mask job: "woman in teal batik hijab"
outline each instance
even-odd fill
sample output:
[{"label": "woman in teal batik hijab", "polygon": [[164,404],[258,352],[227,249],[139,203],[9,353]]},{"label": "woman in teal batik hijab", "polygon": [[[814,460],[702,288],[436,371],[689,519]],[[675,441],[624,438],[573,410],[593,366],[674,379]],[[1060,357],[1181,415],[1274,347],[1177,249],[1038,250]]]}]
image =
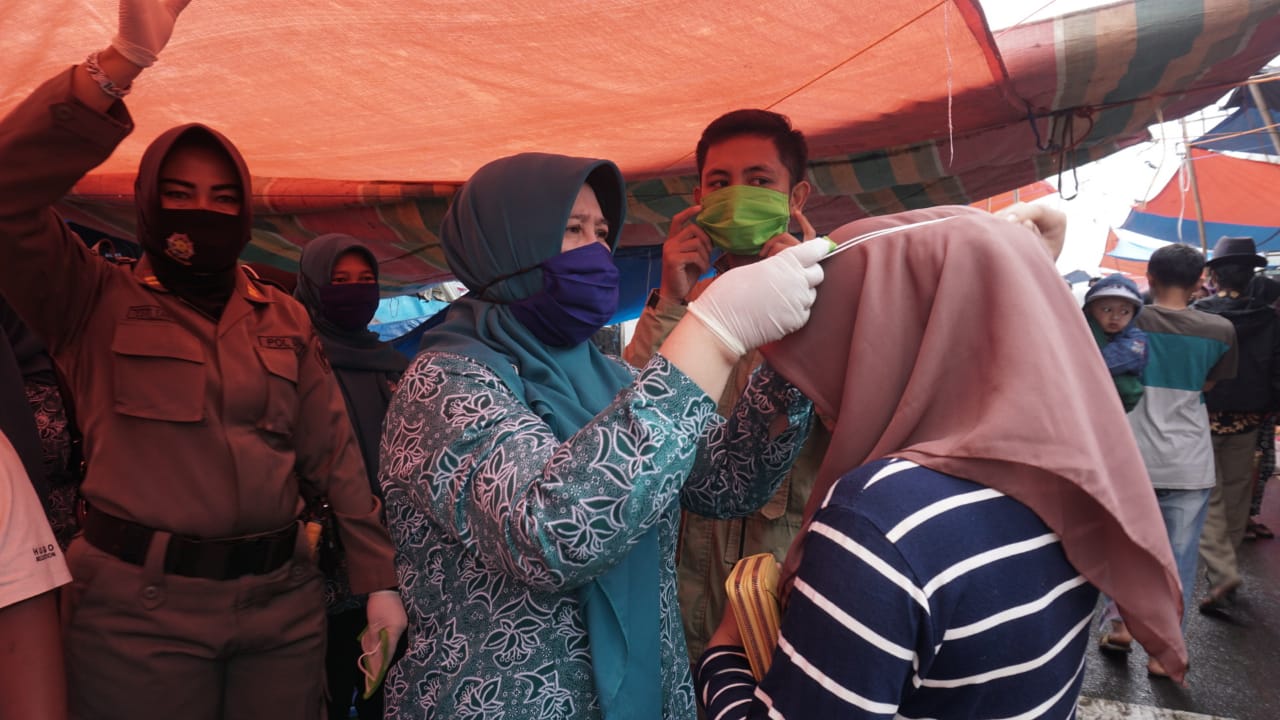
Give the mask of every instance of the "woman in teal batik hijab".
[{"label": "woman in teal batik hijab", "polygon": [[767,368],[748,389],[732,419],[719,418],[710,394],[719,395],[739,354],[802,326],[822,271],[817,263],[827,246],[810,244],[725,276],[721,294],[701,297],[652,362],[638,372],[603,354],[587,339],[616,312],[618,275],[611,256],[624,220],[626,197],[621,174],[609,161],[524,153],[482,167],[460,192],[445,218],[440,238],[451,269],[469,291],[423,339],[421,350],[396,392],[384,428],[380,476],[410,619],[409,651],[387,679],[389,717],[622,718],[693,718],[695,709],[674,588],[674,544],[681,504],[704,515],[729,516],[749,513],[769,499],[807,433],[811,405]]}]

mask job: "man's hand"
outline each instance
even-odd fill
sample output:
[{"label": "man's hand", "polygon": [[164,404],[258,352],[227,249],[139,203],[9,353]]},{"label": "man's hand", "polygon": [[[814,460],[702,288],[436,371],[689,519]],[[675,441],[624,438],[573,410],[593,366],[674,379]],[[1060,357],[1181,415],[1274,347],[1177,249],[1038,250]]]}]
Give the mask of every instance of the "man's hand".
[{"label": "man's hand", "polygon": [[661,296],[669,300],[684,303],[697,280],[709,269],[712,244],[706,232],[692,221],[703,208],[699,205],[695,205],[673,216],[668,236],[663,247],[662,274],[659,292]]},{"label": "man's hand", "polygon": [[1066,215],[1060,211],[1042,205],[1023,203],[1015,204],[1002,212],[1002,216],[1011,222],[1023,225],[1041,237],[1050,256],[1056,261],[1064,246],[1067,221]]},{"label": "man's hand", "polygon": [[768,258],[788,248],[817,237],[817,233],[807,219],[799,209],[792,209],[791,217],[800,225],[802,240],[788,233],[783,233],[775,236],[766,242],[762,247],[759,254],[760,258]]}]

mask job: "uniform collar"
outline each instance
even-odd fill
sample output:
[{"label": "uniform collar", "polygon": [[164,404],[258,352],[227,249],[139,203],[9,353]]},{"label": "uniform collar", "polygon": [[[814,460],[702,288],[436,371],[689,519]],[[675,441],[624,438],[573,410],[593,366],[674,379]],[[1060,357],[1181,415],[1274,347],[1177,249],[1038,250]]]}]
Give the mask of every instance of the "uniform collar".
[{"label": "uniform collar", "polygon": [[246,270],[244,264],[238,266],[235,294],[254,304],[266,304],[276,302],[267,292],[263,284],[251,278]]},{"label": "uniform collar", "polygon": [[[250,278],[243,269],[244,265],[239,265],[236,280],[236,286],[232,296],[238,296],[253,304],[267,304],[276,301],[268,294],[260,283]],[[167,293],[172,293],[163,284],[156,275],[149,257],[144,253],[134,267],[134,274],[138,281],[152,290]]]}]

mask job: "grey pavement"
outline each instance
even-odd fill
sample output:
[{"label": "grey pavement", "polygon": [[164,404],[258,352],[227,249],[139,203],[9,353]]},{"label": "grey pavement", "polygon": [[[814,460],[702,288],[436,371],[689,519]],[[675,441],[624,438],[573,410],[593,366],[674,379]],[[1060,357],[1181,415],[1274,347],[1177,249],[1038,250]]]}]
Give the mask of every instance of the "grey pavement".
[{"label": "grey pavement", "polygon": [[[1186,689],[1167,680],[1147,677],[1145,653],[1137,646],[1127,657],[1116,659],[1099,653],[1096,648],[1097,630],[1089,653],[1082,693],[1083,697],[1240,720],[1280,720],[1280,539],[1245,541],[1239,557],[1244,582],[1229,620],[1201,614],[1194,606],[1188,610],[1186,629],[1191,666]],[[1280,532],[1280,479],[1270,481],[1260,520]],[[1088,702],[1082,702],[1080,717],[1187,717],[1178,713],[1148,714],[1149,707],[1122,713],[1086,712]],[[1195,597],[1204,597],[1205,587],[1202,567]],[[1102,701],[1099,706],[1122,707]]]}]

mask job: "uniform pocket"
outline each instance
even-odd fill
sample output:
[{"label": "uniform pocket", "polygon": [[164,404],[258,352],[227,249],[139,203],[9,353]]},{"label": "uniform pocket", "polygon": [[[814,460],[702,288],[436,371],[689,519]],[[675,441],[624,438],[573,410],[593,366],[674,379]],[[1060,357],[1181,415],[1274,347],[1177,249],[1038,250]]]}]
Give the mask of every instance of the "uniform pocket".
[{"label": "uniform pocket", "polygon": [[288,436],[292,434],[298,410],[298,358],[293,350],[260,347],[256,348],[258,356],[267,374],[267,390],[263,415],[256,426],[261,430],[279,435]]},{"label": "uniform pocket", "polygon": [[177,422],[197,422],[204,419],[204,401],[206,378],[204,349],[198,339],[169,324],[133,325],[121,322],[116,328],[111,347],[115,396],[114,409],[121,414],[147,419]]}]

